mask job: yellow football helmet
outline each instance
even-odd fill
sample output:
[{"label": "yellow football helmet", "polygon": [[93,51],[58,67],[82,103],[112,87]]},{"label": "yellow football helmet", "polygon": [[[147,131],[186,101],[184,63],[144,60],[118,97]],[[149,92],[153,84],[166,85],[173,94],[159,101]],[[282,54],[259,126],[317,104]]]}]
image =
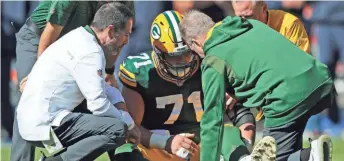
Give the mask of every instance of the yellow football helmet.
[{"label": "yellow football helmet", "polygon": [[165,11],[157,16],[154,20],[151,27],[150,37],[152,46],[154,51],[154,62],[161,74],[160,75],[166,79],[169,79],[178,82],[183,82],[190,77],[198,70],[200,58],[192,52],[183,40],[178,26],[183,17],[182,15],[175,11]]}]

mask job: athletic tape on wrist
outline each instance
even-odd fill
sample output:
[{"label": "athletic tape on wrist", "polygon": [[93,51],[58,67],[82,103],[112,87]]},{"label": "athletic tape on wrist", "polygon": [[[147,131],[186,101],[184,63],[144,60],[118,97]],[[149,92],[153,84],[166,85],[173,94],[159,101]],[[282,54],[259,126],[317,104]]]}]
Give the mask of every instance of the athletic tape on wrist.
[{"label": "athletic tape on wrist", "polygon": [[149,145],[150,147],[154,148],[165,149],[165,147],[169,138],[170,138],[170,135],[161,135],[153,133],[150,138]]},{"label": "athletic tape on wrist", "polygon": [[189,157],[190,153],[188,150],[182,147],[178,149],[176,153],[176,155],[184,159],[187,159]]}]

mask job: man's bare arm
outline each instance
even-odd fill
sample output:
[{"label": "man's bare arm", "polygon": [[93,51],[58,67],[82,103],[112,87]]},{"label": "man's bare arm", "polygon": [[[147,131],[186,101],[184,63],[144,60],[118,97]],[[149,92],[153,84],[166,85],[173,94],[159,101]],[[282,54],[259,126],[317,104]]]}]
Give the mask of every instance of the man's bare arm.
[{"label": "man's bare arm", "polygon": [[45,49],[49,47],[52,43],[56,41],[60,34],[63,28],[63,26],[58,25],[47,22],[46,26],[44,30],[41,35],[39,44],[38,49],[37,57],[38,55],[38,57],[43,53]]}]

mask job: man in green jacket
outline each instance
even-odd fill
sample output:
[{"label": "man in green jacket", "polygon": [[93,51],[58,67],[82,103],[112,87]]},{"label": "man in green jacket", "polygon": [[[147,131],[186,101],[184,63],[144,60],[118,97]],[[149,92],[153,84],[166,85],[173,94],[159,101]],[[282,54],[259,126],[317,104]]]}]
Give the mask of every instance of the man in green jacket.
[{"label": "man in green jacket", "polygon": [[225,92],[227,92],[239,102],[241,107],[248,108],[262,107],[265,118],[263,136],[272,136],[277,142],[277,161],[283,161],[306,161],[310,160],[321,161],[331,159],[332,142],[328,136],[322,136],[318,139],[311,142],[311,148],[302,149],[302,136],[307,120],[313,115],[322,111],[324,107],[330,107],[335,93],[334,85],[326,66],[296,47],[281,35],[261,22],[254,20],[248,20],[238,17],[227,17],[222,21],[216,24],[206,15],[197,11],[189,11],[181,22],[180,27],[182,36],[191,49],[204,58],[202,64],[202,86],[204,93],[204,112],[201,122],[201,161],[214,161],[219,160],[222,139],[233,139],[231,138],[223,138],[223,116],[225,112]]}]

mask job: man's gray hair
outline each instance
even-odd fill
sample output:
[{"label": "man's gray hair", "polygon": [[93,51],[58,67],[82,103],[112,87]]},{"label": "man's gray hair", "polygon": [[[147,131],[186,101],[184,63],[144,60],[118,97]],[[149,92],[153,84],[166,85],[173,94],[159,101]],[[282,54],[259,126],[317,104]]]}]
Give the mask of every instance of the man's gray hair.
[{"label": "man's gray hair", "polygon": [[124,30],[129,19],[133,17],[133,13],[125,5],[118,2],[114,2],[110,3],[107,3],[101,6],[96,13],[92,22],[91,25],[93,27],[100,31],[106,28],[110,25],[114,25],[115,32]]},{"label": "man's gray hair", "polygon": [[212,28],[215,24],[214,21],[207,15],[197,10],[191,10],[185,14],[179,26],[180,26],[180,28],[181,34],[185,42],[190,45],[192,43],[192,39],[196,39],[197,38],[201,35],[207,34],[207,33],[211,27]]}]

